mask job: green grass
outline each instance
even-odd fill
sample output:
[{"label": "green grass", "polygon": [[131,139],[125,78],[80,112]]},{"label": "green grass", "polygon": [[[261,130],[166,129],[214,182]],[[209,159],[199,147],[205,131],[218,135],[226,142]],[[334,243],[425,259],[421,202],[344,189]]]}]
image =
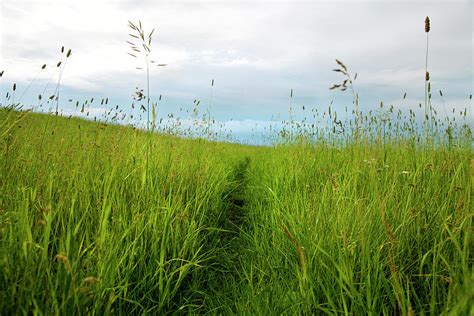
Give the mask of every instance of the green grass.
[{"label": "green grass", "polygon": [[296,141],[273,147],[256,147],[178,138],[167,135],[152,135],[147,171],[148,138],[146,133],[132,128],[100,124],[77,119],[0,110],[0,314],[141,314],[145,313],[278,314],[433,314],[472,314],[474,301],[472,178],[472,154],[469,145],[420,145],[407,138],[394,138],[386,142],[337,143]]}]

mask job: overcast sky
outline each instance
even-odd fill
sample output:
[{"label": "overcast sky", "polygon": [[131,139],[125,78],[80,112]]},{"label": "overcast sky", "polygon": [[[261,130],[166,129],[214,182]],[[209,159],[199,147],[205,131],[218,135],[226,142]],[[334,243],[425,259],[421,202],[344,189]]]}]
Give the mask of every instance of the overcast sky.
[{"label": "overcast sky", "polygon": [[[144,72],[135,68],[144,66],[128,55],[128,20],[142,22],[146,31],[155,28],[151,58],[169,65],[163,68],[153,67],[151,73],[151,92],[154,99],[161,94],[160,113],[176,112],[180,107],[191,108],[194,99],[200,99],[202,110],[209,104],[210,82],[214,79],[212,114],[219,120],[267,121],[279,112],[281,119],[288,115],[290,89],[294,90],[293,104],[297,115],[299,106],[326,108],[331,101],[340,109],[350,105],[350,95],[327,89],[341,80],[339,74],[332,72],[337,58],[345,62],[351,72],[359,74],[356,83],[362,110],[374,109],[381,101],[401,109],[416,106],[423,98],[426,35],[424,31],[424,20],[427,15],[431,17],[429,68],[434,91],[443,90],[445,107],[470,108],[469,96],[472,92],[473,8],[470,1],[265,1],[45,1],[0,0],[0,70],[6,71],[0,81],[1,99],[16,81],[19,94],[38,75],[37,79],[21,100],[27,102],[36,98],[51,77],[56,82],[61,45],[72,49],[72,55],[67,61],[62,80],[61,100],[109,97],[111,104],[129,105],[136,86],[145,87]],[[441,102],[437,93],[433,93],[433,104]],[[43,63],[49,64],[47,69],[38,73]],[[65,112],[71,104],[61,102]],[[400,100],[407,91],[407,101]]]}]

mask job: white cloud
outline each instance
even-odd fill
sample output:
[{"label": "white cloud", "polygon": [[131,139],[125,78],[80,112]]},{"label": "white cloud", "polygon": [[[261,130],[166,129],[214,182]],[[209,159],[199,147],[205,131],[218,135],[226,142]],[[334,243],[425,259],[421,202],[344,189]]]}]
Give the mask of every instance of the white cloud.
[{"label": "white cloud", "polygon": [[[334,98],[341,108],[350,103],[350,96],[327,89],[342,78],[330,70],[335,67],[334,58],[341,58],[359,77],[356,83],[365,107],[372,107],[382,100],[396,100],[406,91],[415,101],[423,96],[424,57],[426,35],[423,30],[424,16],[429,15],[431,19],[429,66],[435,89],[447,91],[445,101],[448,105],[462,99],[472,90],[472,8],[469,1],[252,1],[86,1],[1,1],[0,68],[6,72],[0,83],[0,87],[5,90],[14,81],[24,87],[35,78],[42,63],[48,63],[47,70],[39,73],[36,86],[31,89],[32,98],[50,78],[53,83],[57,80],[55,65],[60,57],[59,49],[63,45],[73,50],[63,75],[62,86],[68,91],[86,97],[97,94],[106,94],[117,103],[128,103],[135,87],[144,85],[144,73],[135,69],[138,62],[127,55],[127,20],[142,20],[146,29],[156,27],[152,54],[161,63],[169,63],[166,68],[152,70],[152,95],[164,94],[170,111],[197,98],[204,101],[209,98],[209,81],[215,79],[214,95],[215,113],[220,120],[227,121],[231,119],[265,121],[278,112],[287,114],[289,102],[288,93],[292,87],[295,92],[294,103],[321,106]],[[238,125],[250,128],[248,123]]]}]

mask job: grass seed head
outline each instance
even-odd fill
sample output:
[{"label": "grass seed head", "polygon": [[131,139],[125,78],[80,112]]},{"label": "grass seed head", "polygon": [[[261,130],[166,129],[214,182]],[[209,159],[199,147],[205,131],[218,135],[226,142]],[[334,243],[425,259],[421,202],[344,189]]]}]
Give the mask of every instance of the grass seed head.
[{"label": "grass seed head", "polygon": [[90,285],[94,285],[100,282],[99,278],[91,276],[85,278],[81,281],[85,284]]},{"label": "grass seed head", "polygon": [[44,219],[40,219],[38,220],[37,221],[37,225],[42,226],[46,225],[46,221]]},{"label": "grass seed head", "polygon": [[56,255],[55,254],[54,260],[57,262],[62,262],[67,271],[71,273],[72,271],[72,269],[69,261],[66,255],[65,255],[61,253]]}]

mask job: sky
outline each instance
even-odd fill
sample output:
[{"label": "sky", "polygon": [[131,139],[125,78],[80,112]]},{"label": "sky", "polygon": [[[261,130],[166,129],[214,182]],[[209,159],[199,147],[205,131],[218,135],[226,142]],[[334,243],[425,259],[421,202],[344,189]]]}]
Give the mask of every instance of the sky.
[{"label": "sky", "polygon": [[[302,106],[324,110],[332,102],[336,111],[352,105],[350,93],[328,89],[342,80],[341,74],[331,71],[336,67],[335,58],[342,60],[353,74],[359,74],[353,86],[359,94],[360,108],[364,111],[375,110],[381,101],[403,111],[423,103],[426,36],[423,23],[427,15],[431,20],[428,67],[433,91],[443,90],[443,98],[433,92],[433,106],[447,110],[471,108],[469,96],[472,92],[473,60],[473,1],[458,0],[444,1],[383,1],[233,1],[99,1],[44,1],[0,0],[0,71],[5,70],[0,82],[0,102],[5,103],[4,96],[17,83],[16,99],[26,104],[36,104],[38,94],[54,93],[59,69],[55,66],[61,58],[60,48],[72,49],[72,55],[64,61],[60,89],[60,110],[66,114],[81,115],[70,100],[79,100],[109,98],[109,105],[117,105],[129,112],[136,87],[146,88],[146,75],[143,60],[130,57],[128,21],[141,21],[146,33],[155,27],[150,58],[168,66],[159,68],[152,64],[150,75],[150,90],[152,101],[162,96],[158,106],[158,117],[172,113],[186,121],[190,120],[194,100],[200,100],[200,113],[209,111],[215,120],[231,125],[235,133],[249,134],[256,124],[261,127],[277,119],[289,119],[290,101],[293,116],[300,119],[305,115]],[[106,107],[96,101],[89,111],[101,114]],[[43,63],[49,66],[41,70]],[[468,117],[472,124],[472,112]]]}]

